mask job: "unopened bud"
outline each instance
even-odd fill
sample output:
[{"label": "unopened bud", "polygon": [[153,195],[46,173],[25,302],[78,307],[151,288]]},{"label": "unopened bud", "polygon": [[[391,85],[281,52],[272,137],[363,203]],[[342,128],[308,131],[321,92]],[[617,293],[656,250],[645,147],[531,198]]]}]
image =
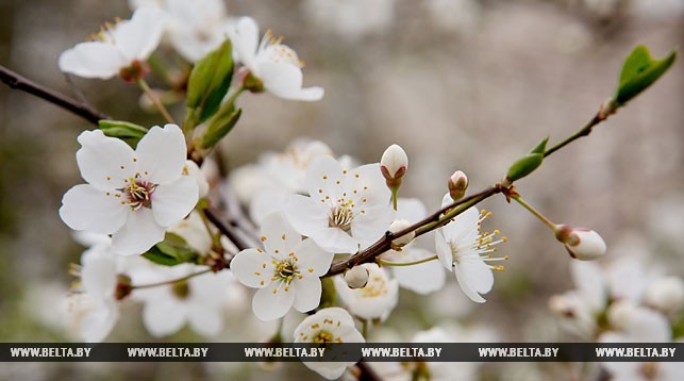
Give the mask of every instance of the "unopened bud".
[{"label": "unopened bud", "polygon": [[404,150],[399,145],[393,144],[384,151],[381,160],[381,171],[387,182],[387,185],[391,188],[399,187],[401,183],[401,180],[405,173],[408,167],[408,158]]},{"label": "unopened bud", "polygon": [[454,172],[449,179],[448,186],[449,192],[452,200],[456,201],[460,199],[464,196],[468,186],[468,179],[466,175],[463,171],[459,170]]},{"label": "unopened bud", "polygon": [[648,305],[668,314],[674,314],[681,310],[684,305],[684,282],[679,277],[666,277],[657,280],[650,285],[646,291],[645,296],[645,300]]},{"label": "unopened bud", "polygon": [[556,231],[556,237],[560,242],[564,243],[568,252],[573,258],[581,260],[593,260],[602,257],[605,253],[607,248],[605,243],[601,236],[596,232],[592,230],[583,228],[572,228],[566,225],[558,225]]},{"label": "unopened bud", "polygon": [[349,288],[353,289],[357,289],[365,287],[368,281],[369,277],[369,273],[367,269],[363,266],[358,265],[348,270],[344,274],[344,279],[349,287]]},{"label": "unopened bud", "polygon": [[[415,237],[415,230],[408,233],[397,238],[392,241],[392,248],[395,250],[399,250],[403,247],[411,242]],[[408,221],[403,219],[399,219],[392,222],[388,229],[392,233],[396,233],[401,231],[407,228],[412,225]]]}]

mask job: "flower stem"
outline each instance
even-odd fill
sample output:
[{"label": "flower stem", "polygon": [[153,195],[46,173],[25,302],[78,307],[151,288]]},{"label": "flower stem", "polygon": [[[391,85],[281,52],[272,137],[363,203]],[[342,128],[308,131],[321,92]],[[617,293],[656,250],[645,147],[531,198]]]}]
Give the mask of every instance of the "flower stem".
[{"label": "flower stem", "polygon": [[398,188],[400,188],[396,186],[391,188],[392,201],[394,210],[397,211],[398,207]]},{"label": "flower stem", "polygon": [[143,91],[154,104],[158,110],[162,115],[168,123],[176,124],[174,120],[159,98],[153,92],[147,83],[143,78],[136,79],[136,83]]},{"label": "flower stem", "polygon": [[376,258],[376,260],[379,264],[387,266],[409,266],[416,265],[424,263],[438,259],[438,255],[436,255],[416,261],[410,262],[393,262],[384,260],[380,258]]},{"label": "flower stem", "polygon": [[556,225],[532,206],[521,198],[519,195],[512,195],[511,198],[513,199],[526,209],[554,231],[557,231]]},{"label": "flower stem", "polygon": [[154,73],[160,77],[166,84],[174,88],[176,85],[170,75],[165,65],[161,60],[156,54],[152,54],[147,60],[147,62]]},{"label": "flower stem", "polygon": [[134,289],[140,289],[151,288],[160,286],[169,285],[187,280],[197,276],[202,275],[208,273],[212,271],[211,269],[207,269],[194,273],[188,275],[180,278],[171,280],[148,284],[140,285],[132,285],[131,288]]}]

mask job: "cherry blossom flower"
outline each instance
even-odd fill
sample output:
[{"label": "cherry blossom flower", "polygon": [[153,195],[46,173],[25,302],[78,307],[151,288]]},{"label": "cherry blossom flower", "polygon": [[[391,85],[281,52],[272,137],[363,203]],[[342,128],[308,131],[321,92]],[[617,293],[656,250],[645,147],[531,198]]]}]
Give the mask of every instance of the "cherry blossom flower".
[{"label": "cherry blossom flower", "polygon": [[382,320],[386,319],[398,301],[398,283],[396,279],[390,279],[386,271],[374,263],[359,264],[369,272],[368,282],[364,288],[350,289],[342,277],[335,277],[334,280],[336,290],[340,299],[348,308],[351,313],[361,318],[369,320],[378,318]]},{"label": "cherry blossom flower", "polygon": [[259,30],[256,21],[249,17],[242,17],[236,22],[235,26],[231,31],[231,38],[238,60],[243,63],[252,75],[262,82],[264,88],[276,96],[286,99],[308,101],[320,100],[324,94],[324,90],[320,87],[302,88],[303,81],[302,64],[297,55],[291,48],[281,43],[281,39],[275,39],[272,33],[268,30],[259,44]]},{"label": "cherry blossom flower", "polygon": [[306,312],[316,308],[319,304],[322,290],[320,277],[328,271],[333,258],[332,254],[324,251],[311,240],[302,238],[285,220],[281,213],[273,213],[264,219],[261,230],[261,240],[264,246],[263,250],[258,248],[244,250],[237,254],[231,263],[231,269],[240,282],[249,287],[258,288],[252,302],[253,311],[258,318],[265,321],[283,317],[293,306],[297,311]]},{"label": "cherry blossom flower", "polygon": [[166,21],[164,13],[153,7],[143,7],[135,11],[131,19],[118,22],[114,24],[106,24],[99,33],[94,36],[93,41],[80,43],[62,53],[59,59],[59,68],[64,72],[87,78],[93,78],[108,79],[118,74],[139,74],[142,70],[142,64],[157,47],[161,39]]},{"label": "cherry blossom flower", "polygon": [[186,149],[183,134],[178,126],[169,124],[162,128],[155,126],[140,140],[135,151],[119,139],[107,137],[99,130],[83,132],[78,139],[82,146],[77,153],[77,160],[82,177],[89,183],[74,186],[64,195],[59,213],[63,221],[73,230],[112,235],[112,246],[114,251],[123,255],[141,254],[163,239],[167,228],[181,221],[194,207],[198,200],[198,186],[196,180],[189,176],[183,176],[183,167],[185,163]]},{"label": "cherry blossom flower", "polygon": [[[356,328],[352,316],[345,310],[338,307],[332,307],[323,309],[308,317],[301,322],[294,332],[294,343],[312,343],[316,344],[337,343],[362,343],[366,341],[361,334]],[[342,375],[347,368],[354,365],[354,362],[318,362],[311,360],[304,362],[304,365],[328,379],[336,379]]]},{"label": "cherry blossom flower", "polygon": [[378,164],[369,164],[350,170],[344,169],[338,161],[330,157],[320,157],[310,165],[306,182],[310,197],[292,194],[283,207],[283,211],[295,230],[312,239],[325,250],[337,253],[353,253],[371,244],[381,237],[391,223],[392,211],[389,203],[390,195],[380,171]]},{"label": "cherry blossom flower", "polygon": [[[170,335],[178,331],[187,323],[196,332],[207,337],[211,337],[219,333],[223,326],[223,305],[230,289],[237,285],[230,271],[221,271],[217,273],[207,273],[184,280],[166,285],[139,289],[134,292],[134,298],[144,303],[143,312],[143,322],[147,330],[155,337],[161,337]],[[189,264],[182,264],[173,267],[161,266],[151,266],[131,273],[132,280],[135,285],[156,284],[181,278],[206,269],[206,267]]]},{"label": "cherry blossom flower", "polygon": [[[454,273],[461,288],[468,297],[475,302],[482,303],[486,301],[481,295],[490,291],[494,282],[492,270],[503,270],[503,266],[494,266],[486,263],[489,262],[503,260],[507,258],[491,258],[490,253],[495,251],[494,245],[506,240],[504,238],[497,240],[493,239],[498,232],[481,232],[479,227],[488,214],[478,212],[477,208],[472,207],[456,217],[452,222],[439,229],[435,237],[437,255],[443,266]],[[451,199],[448,194],[444,197],[443,205],[449,205]]]}]

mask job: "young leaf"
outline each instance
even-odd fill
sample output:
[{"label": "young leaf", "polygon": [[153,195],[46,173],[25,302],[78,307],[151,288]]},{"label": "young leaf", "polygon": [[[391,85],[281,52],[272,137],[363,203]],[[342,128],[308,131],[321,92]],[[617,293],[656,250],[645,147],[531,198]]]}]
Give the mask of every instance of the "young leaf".
[{"label": "young leaf", "polygon": [[202,136],[200,146],[204,149],[213,147],[227,134],[231,131],[241,116],[241,109],[236,109],[232,107],[226,107],[217,113],[214,117],[206,130]]},{"label": "young leaf", "polygon": [[664,58],[658,60],[654,60],[645,46],[639,44],[627,58],[624,63],[620,76],[618,88],[614,97],[617,105],[623,105],[646,89],[662,76],[671,66],[674,62],[676,58],[676,52],[672,51]]},{"label": "young leaf", "polygon": [[148,129],[142,126],[128,122],[103,119],[98,122],[98,127],[107,136],[119,138],[126,142],[134,148],[136,147],[138,142],[148,131]]},{"label": "young leaf", "polygon": [[174,266],[182,263],[193,262],[197,259],[198,254],[192,250],[186,247],[183,239],[175,234],[167,233],[165,240],[152,247],[149,251],[143,254],[143,257],[155,263],[166,266]]},{"label": "young leaf", "polygon": [[186,101],[186,106],[188,114],[186,121],[190,122],[193,127],[209,118],[219,109],[222,99],[226,94],[231,83],[234,65],[232,58],[232,48],[230,40],[228,38],[219,48],[213,51],[196,63],[189,78]]}]

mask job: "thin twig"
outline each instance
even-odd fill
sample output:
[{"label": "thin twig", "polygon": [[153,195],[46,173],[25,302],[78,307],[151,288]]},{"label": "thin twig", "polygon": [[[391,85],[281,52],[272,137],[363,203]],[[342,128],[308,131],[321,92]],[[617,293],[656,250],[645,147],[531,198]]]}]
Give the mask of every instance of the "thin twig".
[{"label": "thin twig", "polygon": [[207,208],[208,209],[203,209],[203,211],[208,220],[212,222],[220,232],[226,236],[237,248],[239,250],[244,250],[252,247],[247,243],[238,235],[231,229],[231,227],[224,223],[222,219],[214,210]]},{"label": "thin twig", "polygon": [[95,110],[87,104],[78,101],[72,98],[40,85],[1,65],[0,66],[0,80],[11,88],[25,92],[45,100],[74,114],[81,117],[94,124],[97,125],[100,120],[105,119],[110,119],[110,117]]}]

